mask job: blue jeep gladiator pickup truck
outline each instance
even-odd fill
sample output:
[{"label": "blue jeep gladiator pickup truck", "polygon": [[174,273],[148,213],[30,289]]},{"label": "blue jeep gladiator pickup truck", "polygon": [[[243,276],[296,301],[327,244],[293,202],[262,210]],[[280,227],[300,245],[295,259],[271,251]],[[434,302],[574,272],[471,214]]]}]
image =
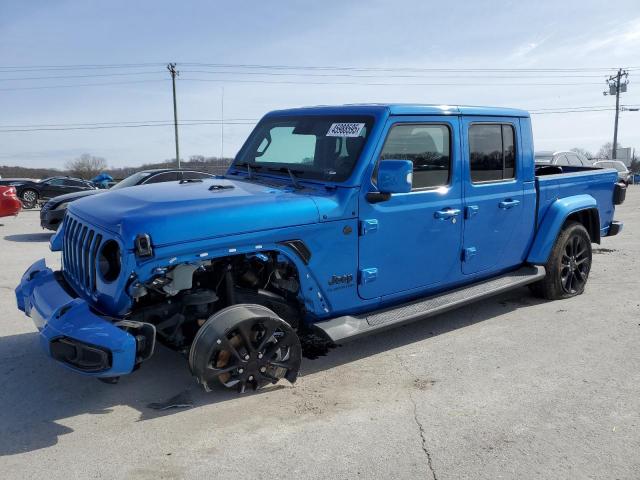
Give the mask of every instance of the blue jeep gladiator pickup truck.
[{"label": "blue jeep gladiator pickup truck", "polygon": [[620,232],[622,223],[614,221],[614,207],[625,199],[614,170],[562,167],[535,167],[530,117],[526,111],[504,108],[404,105],[356,105],[293,109],[268,113],[256,126],[224,176],[123,189],[71,203],[62,226],[51,241],[51,249],[62,252],[62,270],[53,272],[41,259],[28,268],[16,290],[18,307],[34,320],[46,353],[72,370],[112,381],[133,371],[152,355],[157,341],[186,355],[193,376],[207,390],[218,384],[244,391],[284,380],[295,382],[307,337],[338,343],[438,313],[510,289],[529,284],[534,294],[553,300],[582,294],[593,261],[591,245]]}]

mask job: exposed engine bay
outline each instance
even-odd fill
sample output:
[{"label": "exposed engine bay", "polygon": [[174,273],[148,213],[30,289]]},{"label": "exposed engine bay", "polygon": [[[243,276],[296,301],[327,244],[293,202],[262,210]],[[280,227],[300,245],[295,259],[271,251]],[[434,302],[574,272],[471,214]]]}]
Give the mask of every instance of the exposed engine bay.
[{"label": "exposed engine bay", "polygon": [[210,316],[225,307],[237,304],[258,304],[269,308],[296,330],[300,327],[302,312],[299,299],[300,283],[295,265],[279,252],[266,251],[254,254],[233,256],[157,269],[151,281],[134,283],[131,289],[134,305],[128,319],[155,325],[158,340],[165,345],[178,351],[187,352],[197,332]]}]

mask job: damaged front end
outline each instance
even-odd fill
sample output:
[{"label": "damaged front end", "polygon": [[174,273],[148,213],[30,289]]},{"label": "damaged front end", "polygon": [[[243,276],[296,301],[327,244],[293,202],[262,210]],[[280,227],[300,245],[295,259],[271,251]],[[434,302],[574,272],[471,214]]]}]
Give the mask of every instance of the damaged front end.
[{"label": "damaged front end", "polygon": [[[15,292],[19,308],[32,318],[39,331],[42,345],[49,356],[76,372],[105,379],[118,377],[133,372],[154,353],[156,341],[172,349],[187,355],[203,327],[219,312],[239,304],[262,306],[283,322],[280,332],[287,328],[297,331],[306,312],[298,266],[283,251],[285,247],[273,244],[271,249],[243,252],[228,247],[224,255],[194,253],[188,248],[176,257],[155,248],[151,235],[139,234],[131,245],[114,232],[85,222],[71,212],[51,242],[51,250],[62,252],[62,268],[59,272],[48,268],[43,260],[34,263],[25,273]],[[286,374],[268,371],[277,378]]]},{"label": "damaged front end", "polygon": [[155,326],[141,322],[115,319],[99,314],[83,299],[78,297],[70,287],[61,273],[52,271],[42,259],[32,265],[25,273],[15,291],[18,307],[28,316],[32,318],[39,331],[41,344],[44,350],[53,358],[72,370],[84,374],[99,377],[115,377],[130,373],[153,354],[155,343]]},{"label": "damaged front end", "polygon": [[261,304],[276,313],[294,328],[299,326],[302,314],[299,304],[300,285],[296,268],[287,258],[277,252],[266,252],[236,255],[208,260],[200,260],[163,267],[156,267],[148,281],[136,280],[130,283],[129,294],[133,300],[132,308],[128,318],[143,323],[153,324],[156,328],[158,340],[172,349],[187,353],[198,331],[211,316],[226,307],[238,304]]}]

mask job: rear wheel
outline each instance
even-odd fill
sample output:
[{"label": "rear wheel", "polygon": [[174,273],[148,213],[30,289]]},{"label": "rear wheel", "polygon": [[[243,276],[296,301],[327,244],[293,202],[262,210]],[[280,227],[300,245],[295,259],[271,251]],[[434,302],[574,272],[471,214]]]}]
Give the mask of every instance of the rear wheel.
[{"label": "rear wheel", "polygon": [[544,279],[531,285],[531,290],[536,295],[551,300],[567,298],[582,294],[587,283],[592,261],[592,252],[590,235],[582,224],[575,222],[571,222],[566,225],[559,235],[545,266],[547,273]]},{"label": "rear wheel", "polygon": [[31,209],[35,207],[37,203],[38,198],[38,194],[35,190],[31,189],[25,189],[20,196],[24,209]]},{"label": "rear wheel", "polygon": [[209,391],[218,383],[228,388],[235,388],[242,393],[248,389],[255,390],[270,384],[274,384],[283,378],[293,383],[297,377],[301,361],[301,345],[297,335],[291,326],[266,307],[256,305],[242,304],[228,307],[211,316],[199,330],[192,344],[189,357],[189,365],[192,373],[205,390]]}]

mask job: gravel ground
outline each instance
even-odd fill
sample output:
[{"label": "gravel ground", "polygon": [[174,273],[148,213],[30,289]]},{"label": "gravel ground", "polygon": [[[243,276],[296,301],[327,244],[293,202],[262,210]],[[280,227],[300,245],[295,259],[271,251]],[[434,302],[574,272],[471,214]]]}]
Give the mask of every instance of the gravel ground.
[{"label": "gravel ground", "polygon": [[[537,301],[524,288],[430,319],[348,344],[317,360],[305,360],[298,383],[242,396],[222,390],[205,395],[191,380],[184,358],[163,348],[141,369],[112,386],[76,375],[51,362],[41,353],[33,323],[16,309],[13,290],[26,267],[42,256],[55,266],[60,258],[47,250],[48,235],[38,227],[37,212],[26,211],[16,218],[0,219],[0,308],[4,313],[0,328],[0,478],[58,479],[117,478],[148,479],[181,478],[248,478],[521,479],[640,479],[640,241],[640,187],[631,187],[626,203],[618,209],[617,218],[625,222],[625,231],[596,248],[591,276],[585,294],[574,299],[552,302]],[[159,411],[147,407],[151,402],[163,402],[178,395],[193,408]]]}]

